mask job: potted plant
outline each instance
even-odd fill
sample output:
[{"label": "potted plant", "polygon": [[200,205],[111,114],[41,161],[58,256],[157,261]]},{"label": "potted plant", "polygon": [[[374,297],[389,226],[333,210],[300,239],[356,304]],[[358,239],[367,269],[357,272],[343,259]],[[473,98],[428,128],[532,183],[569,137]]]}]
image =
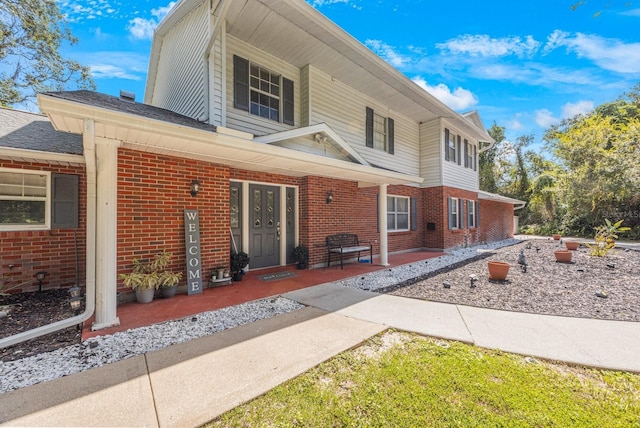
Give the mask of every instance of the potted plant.
[{"label": "potted plant", "polygon": [[147,260],[133,259],[132,263],[133,267],[131,272],[120,274],[122,280],[124,285],[135,290],[136,298],[139,303],[148,303],[152,301],[156,290],[161,287],[165,288],[169,288],[177,285],[182,276],[182,273],[175,273],[165,270],[173,253],[164,251]]},{"label": "potted plant", "polygon": [[508,273],[510,267],[509,263],[498,261],[488,261],[489,279],[491,280],[504,281]]},{"label": "potted plant", "polygon": [[299,245],[293,249],[292,254],[292,260],[298,263],[298,269],[307,269],[308,265],[309,255],[309,251],[307,247],[303,245]]},{"label": "potted plant", "polygon": [[230,259],[230,272],[232,276],[233,281],[241,281],[244,274],[244,269],[249,263],[250,259],[247,253],[241,251],[237,252],[232,252]]}]

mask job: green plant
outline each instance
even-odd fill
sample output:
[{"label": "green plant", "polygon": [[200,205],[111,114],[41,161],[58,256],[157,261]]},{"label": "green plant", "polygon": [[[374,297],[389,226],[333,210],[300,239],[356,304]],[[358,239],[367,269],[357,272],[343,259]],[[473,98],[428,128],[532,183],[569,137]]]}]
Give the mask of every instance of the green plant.
[{"label": "green plant", "polygon": [[238,252],[232,252],[230,259],[230,269],[231,273],[237,274],[243,270],[245,266],[249,263],[250,259],[247,253],[240,251]]},{"label": "green plant", "polygon": [[631,230],[631,228],[621,226],[623,219],[613,223],[607,219],[605,219],[605,224],[595,228],[595,237],[594,235],[595,244],[592,245],[587,243],[586,245],[591,251],[591,256],[601,257],[605,256],[611,249],[615,248],[615,243],[618,238],[618,233]]},{"label": "green plant", "polygon": [[133,289],[148,289],[152,288],[156,289],[160,287],[168,287],[176,285],[182,277],[182,272],[173,272],[166,269],[173,254],[165,251],[147,260],[133,259],[132,263],[133,265],[132,272],[128,273],[124,273],[119,275],[122,280],[124,285]]},{"label": "green plant", "polygon": [[307,247],[303,245],[299,245],[292,250],[292,258],[295,262],[302,263],[307,263],[308,261],[309,255],[309,251]]}]

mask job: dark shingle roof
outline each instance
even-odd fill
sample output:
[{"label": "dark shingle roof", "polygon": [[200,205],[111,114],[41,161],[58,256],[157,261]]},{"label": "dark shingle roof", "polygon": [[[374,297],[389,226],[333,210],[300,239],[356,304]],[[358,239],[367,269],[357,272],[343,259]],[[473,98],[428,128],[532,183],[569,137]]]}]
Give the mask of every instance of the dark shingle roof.
[{"label": "dark shingle roof", "polygon": [[56,131],[46,116],[27,112],[3,108],[0,108],[0,147],[40,151],[57,153],[82,155],[83,151],[82,142],[82,136]]},{"label": "dark shingle roof", "polygon": [[78,91],[52,92],[43,94],[49,96],[101,108],[130,114],[161,121],[208,131],[215,132],[216,127],[189,117],[164,109],[141,103],[122,100],[118,97],[91,91],[83,90]]}]

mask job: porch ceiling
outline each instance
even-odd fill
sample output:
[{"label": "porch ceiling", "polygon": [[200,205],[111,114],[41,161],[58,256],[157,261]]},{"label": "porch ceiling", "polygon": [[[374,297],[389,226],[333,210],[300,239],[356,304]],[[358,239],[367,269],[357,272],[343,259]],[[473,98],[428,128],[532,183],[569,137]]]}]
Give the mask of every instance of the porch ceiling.
[{"label": "porch ceiling", "polygon": [[361,187],[383,184],[406,184],[413,185],[422,183],[422,178],[337,159],[329,158],[253,141],[253,135],[218,126],[216,132],[170,123],[133,114],[98,107],[41,94],[38,98],[41,110],[48,115],[55,128],[60,131],[82,134],[84,119],[94,120],[96,137],[117,141],[122,147],[161,154],[205,161],[241,169],[300,177],[312,175],[359,182]]}]

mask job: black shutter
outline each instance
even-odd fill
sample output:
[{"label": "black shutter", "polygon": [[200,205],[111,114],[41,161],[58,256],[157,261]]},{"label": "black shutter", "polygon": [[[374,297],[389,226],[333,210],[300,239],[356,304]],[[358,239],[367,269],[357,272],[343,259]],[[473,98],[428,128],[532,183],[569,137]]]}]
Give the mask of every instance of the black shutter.
[{"label": "black shutter", "polygon": [[470,168],[471,166],[469,163],[469,146],[468,141],[466,138],[464,141],[464,159],[465,157],[464,164],[465,168]]},{"label": "black shutter", "polygon": [[294,125],[294,82],[288,79],[283,78],[283,124]]},{"label": "black shutter", "polygon": [[477,171],[477,148],[474,144],[473,149],[473,167],[474,171]]},{"label": "black shutter", "polygon": [[457,161],[458,165],[461,165],[461,155],[462,157],[461,148],[461,138],[459,134],[457,137],[457,151],[456,149],[457,155]]},{"label": "black shutter", "polygon": [[410,198],[410,202],[411,206],[410,211],[411,220],[410,218],[411,224],[410,228],[413,231],[417,230],[417,202],[416,198]]},{"label": "black shutter", "polygon": [[479,222],[480,218],[479,213],[479,201],[475,201],[475,223],[477,228],[479,228],[480,227]]},{"label": "black shutter", "polygon": [[366,107],[366,146],[372,148],[373,148],[373,111],[370,107]]},{"label": "black shutter", "polygon": [[379,196],[381,195],[377,194],[376,195],[376,214],[377,228],[377,232],[380,233],[380,215]]},{"label": "black shutter", "polygon": [[52,195],[51,218],[51,229],[74,228],[78,228],[79,196],[79,179],[77,175],[52,174]]},{"label": "black shutter", "polygon": [[234,71],[233,69],[234,77],[234,107],[242,110],[249,111],[249,61],[234,55]]},{"label": "black shutter", "polygon": [[453,229],[454,226],[453,221],[453,217],[452,212],[453,202],[451,197],[448,197],[448,229]]},{"label": "black shutter", "polygon": [[445,128],[445,137],[444,146],[445,156],[445,160],[448,161],[450,160],[449,151],[449,140],[450,132],[449,130]]},{"label": "black shutter", "polygon": [[390,118],[387,118],[388,132],[388,153],[390,154],[394,154],[394,120]]},{"label": "black shutter", "polygon": [[459,225],[460,229],[464,229],[465,227],[465,220],[464,203],[464,199],[459,199],[458,202],[458,209]]}]

